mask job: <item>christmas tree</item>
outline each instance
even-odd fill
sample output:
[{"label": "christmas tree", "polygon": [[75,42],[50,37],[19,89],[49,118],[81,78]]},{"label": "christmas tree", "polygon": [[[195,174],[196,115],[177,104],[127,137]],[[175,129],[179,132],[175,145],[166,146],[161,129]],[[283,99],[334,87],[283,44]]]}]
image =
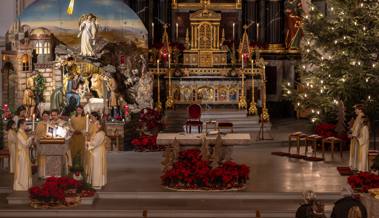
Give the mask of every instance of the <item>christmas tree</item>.
[{"label": "christmas tree", "polygon": [[293,103],[296,110],[307,113],[313,122],[330,121],[330,117],[335,120],[339,112],[338,119],[342,119],[340,105],[345,105],[347,113],[351,115],[353,111],[352,106],[359,103],[365,104],[370,119],[378,119],[378,114],[374,113],[378,110],[379,92],[379,12],[378,1],[334,0],[329,0],[327,13],[322,13],[314,6],[310,5],[309,13],[303,15],[303,28],[304,34],[301,45],[302,60],[297,69],[299,79],[293,87],[290,83],[284,85],[284,93]]}]

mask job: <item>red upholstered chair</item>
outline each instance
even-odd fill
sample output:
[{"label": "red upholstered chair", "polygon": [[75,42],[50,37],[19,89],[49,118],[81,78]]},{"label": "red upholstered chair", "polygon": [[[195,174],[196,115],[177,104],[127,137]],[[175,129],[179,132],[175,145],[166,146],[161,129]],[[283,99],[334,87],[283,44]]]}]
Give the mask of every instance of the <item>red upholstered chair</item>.
[{"label": "red upholstered chair", "polygon": [[200,120],[201,116],[201,106],[197,104],[192,104],[187,108],[188,116],[186,123],[185,122],[186,133],[191,133],[191,129],[193,125],[194,126],[198,127],[198,132],[201,133],[202,131],[203,122]]}]

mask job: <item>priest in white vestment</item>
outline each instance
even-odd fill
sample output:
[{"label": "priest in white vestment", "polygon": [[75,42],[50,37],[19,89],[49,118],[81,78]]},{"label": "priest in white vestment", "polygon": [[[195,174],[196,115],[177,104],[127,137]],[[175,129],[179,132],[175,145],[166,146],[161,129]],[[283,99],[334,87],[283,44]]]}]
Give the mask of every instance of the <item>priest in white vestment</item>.
[{"label": "priest in white vestment", "polygon": [[90,163],[88,163],[90,168],[89,173],[87,176],[87,182],[92,184],[95,189],[101,189],[101,187],[106,185],[107,181],[107,168],[106,149],[105,145],[106,141],[106,136],[105,132],[101,130],[101,124],[98,122],[94,122],[94,128],[95,134],[92,134],[89,141],[87,141],[87,148],[91,157],[89,159]]},{"label": "priest in white vestment", "polygon": [[32,143],[34,138],[27,135],[25,131],[27,127],[23,118],[18,121],[17,141],[16,154],[16,158],[15,171],[13,189],[16,191],[27,191],[32,185],[32,180],[31,163],[29,154],[29,148]]}]

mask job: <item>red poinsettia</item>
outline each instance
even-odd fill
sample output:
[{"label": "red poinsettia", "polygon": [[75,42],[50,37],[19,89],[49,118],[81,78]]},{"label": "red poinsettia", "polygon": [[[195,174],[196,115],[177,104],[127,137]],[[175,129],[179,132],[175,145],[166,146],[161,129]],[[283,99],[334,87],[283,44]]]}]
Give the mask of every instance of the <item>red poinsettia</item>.
[{"label": "red poinsettia", "polygon": [[82,191],[87,191],[89,190],[84,182],[75,180],[75,179],[68,177],[50,177],[46,179],[44,184],[40,186],[35,186],[29,189],[30,198],[42,202],[50,203],[53,202],[58,203],[65,204],[65,197],[70,197],[74,194],[79,196]]},{"label": "red poinsettia", "polygon": [[179,153],[178,161],[174,163],[172,168],[168,170],[161,176],[162,184],[166,186],[175,188],[196,189],[200,188],[211,189],[227,189],[241,187],[246,184],[246,183],[249,178],[249,168],[245,165],[240,165],[232,161],[226,162],[212,169],[210,162],[202,159],[200,150],[196,149],[188,149]]},{"label": "red poinsettia", "polygon": [[379,188],[379,176],[375,174],[367,172],[361,172],[357,174],[352,176],[349,176],[348,179],[348,184],[356,191],[362,193],[367,193],[369,189],[375,188]]},{"label": "red poinsettia", "polygon": [[158,145],[157,144],[157,136],[155,135],[150,136],[148,135],[143,135],[138,138],[133,139],[131,142],[134,147],[136,151],[159,151],[164,150],[164,146]]}]

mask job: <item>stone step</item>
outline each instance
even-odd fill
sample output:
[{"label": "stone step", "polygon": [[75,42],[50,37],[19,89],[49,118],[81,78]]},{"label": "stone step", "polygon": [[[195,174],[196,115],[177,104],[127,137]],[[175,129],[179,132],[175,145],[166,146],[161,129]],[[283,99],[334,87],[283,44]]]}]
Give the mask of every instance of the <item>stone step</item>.
[{"label": "stone step", "polygon": [[[193,217],[201,218],[220,217],[255,217],[256,210],[260,211],[262,217],[269,218],[282,218],[293,217],[298,207],[303,201],[302,193],[276,193],[240,192],[169,192],[165,191],[159,192],[105,192],[99,191],[98,197],[93,206],[85,205],[81,205],[75,208],[41,210],[31,209],[27,204],[21,205],[14,205],[0,209],[0,217],[141,217],[144,209],[149,217],[163,218],[174,217],[192,218]],[[326,211],[329,216],[329,214],[335,201],[341,198],[340,193],[316,193],[318,200],[322,201],[326,206]]]},{"label": "stone step", "polygon": [[[173,191],[151,192],[114,192],[100,191],[97,196],[101,199],[132,199],[157,200],[161,199],[170,200],[303,200],[303,193],[299,192],[253,192],[235,191],[231,192],[225,191]],[[341,198],[341,193],[337,192],[321,192],[316,194],[318,200],[334,201]]]},{"label": "stone step", "polygon": [[[143,218],[145,213],[149,218],[251,218],[256,217],[256,210],[250,210],[227,211],[223,210],[150,210],[144,211],[143,209],[133,210],[126,210],[122,209],[114,210],[102,210],[86,209],[88,210],[72,209],[56,210],[52,209],[46,210],[26,210],[8,211],[0,210],[0,216],[3,217],[13,218],[30,217],[34,217],[49,218],[53,217],[58,218],[68,217],[72,218],[91,217],[104,218],[113,217],[136,218]],[[268,218],[294,218],[296,211],[291,210],[283,211],[271,211],[273,210],[264,211],[260,210],[261,217]],[[331,211],[326,211],[326,217],[330,217]]]},{"label": "stone step", "polygon": [[[209,120],[221,122],[232,122],[233,124],[244,123],[259,124],[259,121],[254,119],[244,118],[232,119],[234,118],[227,118],[221,117],[223,118],[209,119],[201,119],[204,123],[205,126],[205,122],[209,121]],[[164,122],[167,124],[183,124],[188,119],[182,119],[184,120],[178,119],[171,119]]]}]

